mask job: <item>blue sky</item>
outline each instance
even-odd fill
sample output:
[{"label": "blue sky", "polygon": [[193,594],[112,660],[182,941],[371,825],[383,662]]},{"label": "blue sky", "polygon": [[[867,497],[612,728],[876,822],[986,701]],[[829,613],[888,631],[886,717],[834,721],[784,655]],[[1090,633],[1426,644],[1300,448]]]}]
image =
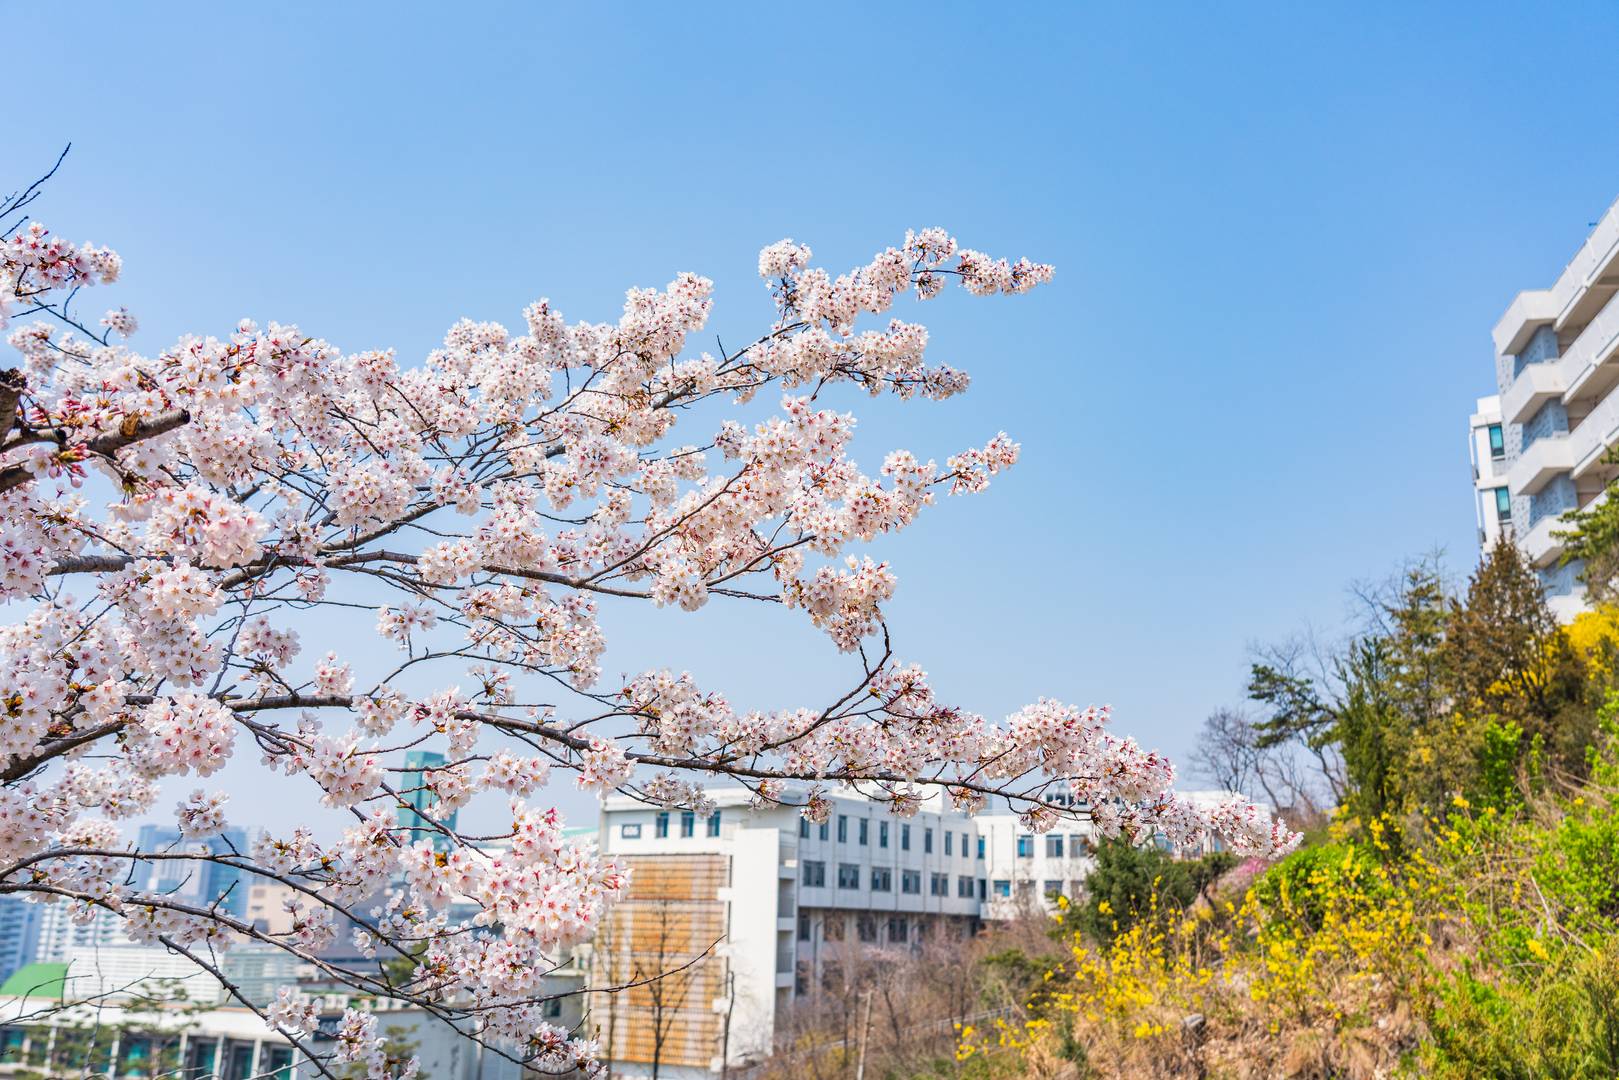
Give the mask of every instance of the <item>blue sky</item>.
[{"label": "blue sky", "polygon": [[[1240,700],[1249,644],[1343,621],[1347,586],[1439,546],[1459,572],[1476,557],[1464,426],[1475,396],[1493,390],[1489,329],[1517,289],[1548,285],[1619,190],[1619,144],[1606,132],[1619,10],[1609,5],[817,5],[813,7],[673,5],[73,5],[17,7],[7,17],[30,110],[13,110],[0,187],[27,181],[69,139],[75,148],[38,215],[72,237],[114,245],[127,263],[115,296],[143,319],[136,346],[155,351],[184,331],[224,333],[241,316],[292,322],[347,349],[389,346],[418,357],[461,315],[519,325],[522,305],[546,294],[571,318],[615,318],[626,286],[660,285],[687,268],[716,279],[715,331],[734,342],[769,318],[754,266],[759,246],[792,235],[834,271],[864,260],[912,227],[943,224],[976,248],[1057,263],[1056,283],[1028,297],[983,302],[955,293],[918,315],[933,331],[932,355],[973,373],[973,391],[948,403],[889,408],[851,397],[868,462],[895,445],[939,458],[1005,429],[1024,444],[1024,461],[980,498],[950,501],[882,550],[902,576],[890,619],[902,648],[962,705],[998,715],[1040,695],[1115,705],[1119,727],[1181,756],[1210,708]],[[609,672],[671,662],[749,705],[806,705],[843,670],[825,641],[786,616],[760,625],[711,609],[697,618],[612,612]]]}]

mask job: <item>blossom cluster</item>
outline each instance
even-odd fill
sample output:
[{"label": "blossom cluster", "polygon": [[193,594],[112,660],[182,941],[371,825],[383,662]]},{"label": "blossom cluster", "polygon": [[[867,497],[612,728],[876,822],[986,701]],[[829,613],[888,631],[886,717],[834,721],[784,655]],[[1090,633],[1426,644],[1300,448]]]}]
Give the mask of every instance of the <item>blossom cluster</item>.
[{"label": "blossom cluster", "polygon": [[[1175,796],[1170,763],[1107,730],[1108,712],[1040,701],[1000,724],[938,699],[921,668],[893,660],[884,615],[900,578],[861,546],[914,526],[940,494],[976,494],[1017,461],[1019,446],[1003,433],[937,461],[895,448],[872,470],[852,456],[856,416],[831,406],[838,390],[937,400],[966,390],[966,373],[927,360],[928,331],[890,314],[907,295],[930,301],[953,280],[974,296],[1019,294],[1052,279],[1048,265],[991,258],[929,228],[842,274],[815,267],[809,247],[786,240],[759,253],[775,316],[758,339],[717,355],[688,349],[712,314],[713,282],[685,272],[660,289],[630,289],[616,321],[570,323],[545,299],[528,306],[518,328],[464,319],[416,366],[387,350],[347,353],[295,326],[244,320],[221,336],[189,336],[150,356],[129,348],[137,318],[117,307],[91,332],[70,314],[73,291],[117,279],[119,257],[30,226],[0,241],[0,293],[46,316],[9,334],[21,363],[0,385],[10,424],[0,441],[0,662],[11,675],[0,713],[0,881],[122,917],[135,939],[219,946],[249,935],[304,954],[349,933],[370,952],[413,957],[410,978],[387,992],[441,1009],[546,1068],[588,1067],[597,1049],[545,1023],[536,1006],[559,951],[590,937],[627,881],[623,866],[563,840],[558,815],[533,804],[559,770],[590,792],[630,791],[657,805],[706,808],[705,780],[729,776],[769,806],[792,779],[810,784],[806,816],[825,816],[834,784],[858,784],[910,815],[933,786],[970,811],[1001,795],[1042,829],[1059,820],[1050,795],[1075,796],[1107,831],[1222,829],[1241,851],[1278,852],[1292,839],[1245,801],[1198,809]],[[638,602],[687,611],[734,600],[806,620],[860,664],[855,687],[826,707],[741,712],[688,675],[660,669],[606,683],[600,604]],[[239,872],[297,884],[286,933],[268,934],[134,887],[118,823],[151,810],[169,779],[212,776],[253,748],[292,817],[243,853],[186,849],[175,857],[226,860]],[[368,1013],[347,1014],[333,1055],[377,1077],[407,1077],[415,1066],[387,1058]],[[186,841],[208,840],[227,825],[225,795],[197,788],[176,803],[175,818]],[[450,826],[450,814],[493,790],[513,799],[505,835],[474,838]],[[300,798],[343,811],[342,835],[322,839],[290,813]],[[289,1033],[309,1030],[308,1004],[288,997],[270,1015]],[[351,635],[373,631],[391,662],[365,671]],[[371,968],[338,972],[360,993],[379,992]],[[443,761],[407,769],[404,754],[431,745]],[[394,880],[375,910],[359,907]]]}]

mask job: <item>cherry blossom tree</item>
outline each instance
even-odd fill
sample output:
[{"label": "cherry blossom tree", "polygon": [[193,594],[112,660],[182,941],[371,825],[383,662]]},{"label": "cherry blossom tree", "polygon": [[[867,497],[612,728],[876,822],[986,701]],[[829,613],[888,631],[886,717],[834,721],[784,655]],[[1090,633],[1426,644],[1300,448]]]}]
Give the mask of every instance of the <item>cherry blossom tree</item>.
[{"label": "cherry blossom tree", "polygon": [[[542,1021],[543,979],[562,949],[588,938],[626,880],[612,860],[565,841],[546,787],[568,781],[596,794],[627,791],[662,806],[704,808],[706,784],[743,784],[761,806],[808,788],[802,814],[824,820],[832,788],[852,784],[906,816],[933,790],[967,812],[1010,802],[1035,830],[1084,811],[1104,834],[1219,830],[1240,853],[1276,854],[1295,838],[1241,798],[1201,811],[1175,795],[1171,763],[1108,730],[1108,711],[1040,700],[999,723],[937,698],[922,668],[899,659],[882,614],[897,577],[861,546],[914,524],[939,497],[973,495],[1019,458],[1006,433],[937,462],[897,448],[872,471],[849,456],[854,417],[835,405],[852,393],[939,400],[967,390],[966,373],[926,360],[927,330],[890,314],[958,286],[972,298],[1019,294],[1052,280],[1050,265],[985,256],[938,228],[922,229],[842,275],[812,266],[810,247],[784,239],[759,253],[771,311],[756,338],[733,350],[697,346],[713,302],[710,280],[685,272],[660,289],[631,288],[615,321],[570,323],[544,298],[527,307],[518,328],[461,320],[421,362],[404,364],[389,349],[347,352],[299,327],[243,321],[222,336],[189,336],[151,354],[131,348],[137,319],[118,306],[92,324],[75,313],[83,290],[115,284],[123,264],[110,248],[68,241],[29,216],[38,183],[0,205],[0,316],[18,360],[0,379],[0,663],[9,674],[0,722],[0,891],[118,917],[134,941],[163,944],[220,975],[218,951],[248,940],[293,954],[345,986],[427,1008],[492,1050],[545,1071],[591,1065],[597,1047]],[[849,658],[851,678],[826,702],[771,711],[734,709],[720,691],[673,670],[604,679],[598,605],[606,597],[692,611],[711,603],[800,612]],[[293,823],[302,798],[341,811],[351,824],[330,838],[299,824],[279,825],[248,851],[137,850],[120,824],[153,813],[161,783],[194,776],[198,788],[173,810],[183,837],[212,837],[227,823],[227,796],[208,780],[240,755],[255,756]],[[294,890],[290,933],[263,932],[221,910],[133,887],[132,864],[160,860],[223,863]],[[387,1054],[371,1014],[348,1012],[333,1052],[308,1044],[314,1006],[290,992],[264,1011],[327,1076],[362,1063],[372,1077],[411,1075],[415,1065]],[[491,789],[510,794],[509,827],[496,837],[451,829],[449,813]],[[361,651],[322,616],[361,610],[395,660],[377,670],[355,670]],[[343,934],[375,962],[338,964],[326,948]],[[440,749],[443,767],[407,771],[403,750]],[[408,829],[394,813],[424,787],[431,805]]]}]

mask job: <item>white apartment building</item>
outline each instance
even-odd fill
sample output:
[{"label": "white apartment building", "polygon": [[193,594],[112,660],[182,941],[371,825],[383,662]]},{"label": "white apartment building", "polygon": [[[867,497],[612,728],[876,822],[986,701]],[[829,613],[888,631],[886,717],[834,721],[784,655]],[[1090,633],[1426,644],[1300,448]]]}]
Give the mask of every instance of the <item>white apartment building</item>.
[{"label": "white apartment building", "polygon": [[1469,450],[1473,476],[1477,533],[1480,550],[1485,552],[1504,536],[1510,537],[1512,530],[1512,507],[1505,469],[1506,458],[1505,435],[1500,412],[1500,399],[1497,394],[1477,399],[1476,412],[1470,417]]},{"label": "white apartment building", "polygon": [[1619,436],[1619,332],[1619,202],[1614,203],[1550,288],[1523,291],[1515,298],[1493,330],[1503,452],[1496,467],[1508,490],[1512,535],[1538,573],[1553,611],[1566,620],[1584,607],[1577,563],[1562,564],[1563,544],[1555,536],[1562,515],[1598,499],[1619,470],[1602,460]]}]

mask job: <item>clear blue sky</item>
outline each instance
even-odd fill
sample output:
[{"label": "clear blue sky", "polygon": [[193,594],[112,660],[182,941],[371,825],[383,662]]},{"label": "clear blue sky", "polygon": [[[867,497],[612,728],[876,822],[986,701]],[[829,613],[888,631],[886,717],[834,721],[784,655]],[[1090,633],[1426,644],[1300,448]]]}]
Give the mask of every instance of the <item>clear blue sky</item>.
[{"label": "clear blue sky", "polygon": [[[241,316],[291,321],[348,349],[390,346],[419,357],[459,315],[519,325],[522,305],[548,294],[570,318],[615,318],[623,290],[695,269],[718,282],[717,331],[737,341],[769,315],[753,266],[759,246],[787,235],[812,244],[824,266],[851,266],[913,227],[942,223],[979,248],[1057,263],[1056,283],[1020,300],[977,302],[958,294],[925,309],[936,357],[972,371],[974,390],[953,402],[889,409],[854,399],[868,461],[899,444],[941,458],[1004,427],[1024,444],[1024,462],[982,497],[944,504],[901,541],[883,546],[902,576],[891,620],[903,649],[961,704],[997,715],[1039,695],[1114,704],[1120,727],[1179,755],[1211,707],[1240,700],[1249,643],[1343,620],[1347,585],[1437,546],[1462,570],[1476,557],[1464,427],[1475,396],[1493,390],[1489,329],[1517,289],[1548,285],[1619,190],[1611,73],[1619,16],[1613,5],[716,5],[145,5],[20,5],[7,13],[16,108],[4,152],[5,185],[27,179],[68,139],[75,149],[39,216],[70,235],[116,246],[127,263],[116,297],[144,320],[134,344],[155,351],[183,331],[224,332]],[[665,658],[748,704],[804,705],[838,668],[829,646],[785,617],[746,635],[723,613],[617,621],[609,672]]]}]

